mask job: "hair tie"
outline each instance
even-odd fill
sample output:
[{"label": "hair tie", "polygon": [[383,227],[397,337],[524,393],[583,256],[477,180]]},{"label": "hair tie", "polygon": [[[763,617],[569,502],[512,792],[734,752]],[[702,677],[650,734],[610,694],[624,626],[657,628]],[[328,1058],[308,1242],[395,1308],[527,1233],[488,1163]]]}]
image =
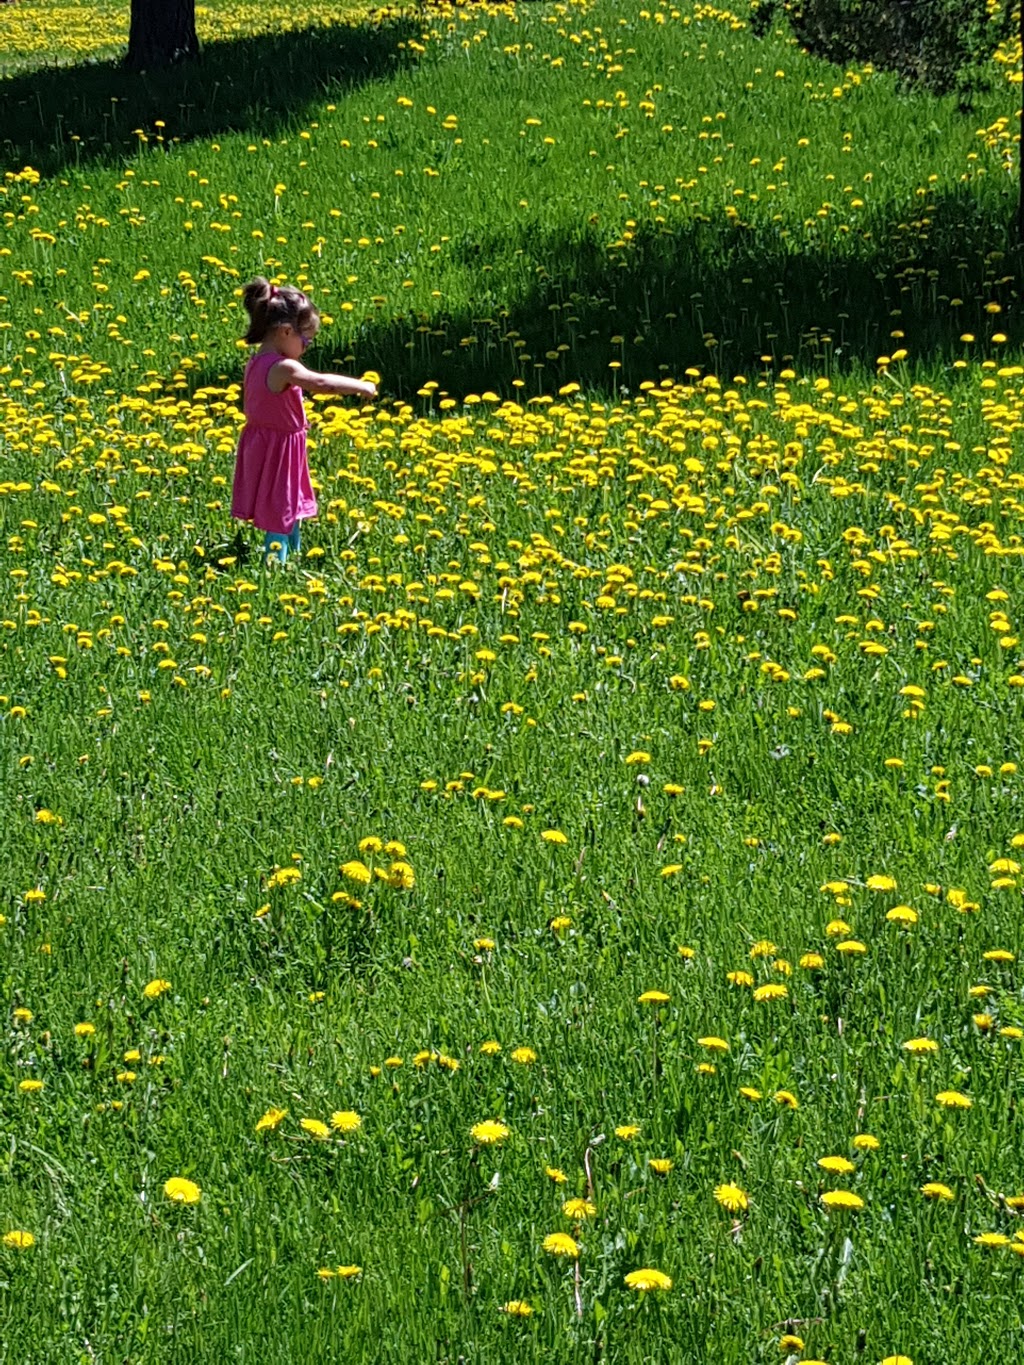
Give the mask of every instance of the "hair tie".
[{"label": "hair tie", "polygon": [[278,287],[272,284],[270,287],[270,297],[273,298],[278,295]]}]

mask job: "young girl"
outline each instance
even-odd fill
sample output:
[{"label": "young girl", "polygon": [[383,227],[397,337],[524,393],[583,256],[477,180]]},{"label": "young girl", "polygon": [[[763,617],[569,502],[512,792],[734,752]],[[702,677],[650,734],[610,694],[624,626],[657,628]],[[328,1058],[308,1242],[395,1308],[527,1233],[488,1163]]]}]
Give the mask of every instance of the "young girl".
[{"label": "young girl", "polygon": [[244,377],[244,410],[246,419],[236,456],[231,513],[236,520],[250,521],[265,532],[264,561],[275,551],[281,563],[300,549],[300,522],[317,515],[317,503],[310,481],[306,450],[306,417],[301,393],[376,396],[375,384],[341,375],[316,373],[306,368],[299,360],[319,329],[320,317],[304,293],[292,286],[276,286],[259,276],[243,290],[243,301],[251,322],[244,341],[260,348],[247,364]]}]

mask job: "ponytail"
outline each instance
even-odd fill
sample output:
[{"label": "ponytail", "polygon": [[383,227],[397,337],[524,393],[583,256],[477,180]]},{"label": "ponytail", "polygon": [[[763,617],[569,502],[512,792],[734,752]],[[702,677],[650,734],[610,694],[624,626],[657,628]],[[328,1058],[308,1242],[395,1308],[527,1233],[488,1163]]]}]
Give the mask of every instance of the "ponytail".
[{"label": "ponytail", "polygon": [[321,319],[305,294],[293,286],[275,286],[263,277],[256,277],[243,288],[243,304],[250,317],[250,323],[244,339],[246,343],[258,345],[264,341],[268,333],[278,326],[289,325],[304,333],[317,330]]}]

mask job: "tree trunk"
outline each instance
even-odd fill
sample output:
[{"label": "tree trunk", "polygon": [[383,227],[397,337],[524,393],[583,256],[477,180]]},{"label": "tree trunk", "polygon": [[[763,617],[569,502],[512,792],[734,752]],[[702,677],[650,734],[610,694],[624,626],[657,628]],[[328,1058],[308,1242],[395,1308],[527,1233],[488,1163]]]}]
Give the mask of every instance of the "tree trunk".
[{"label": "tree trunk", "polygon": [[162,68],[197,55],[199,47],[195,23],[195,0],[131,0],[130,34],[126,65],[136,71]]}]

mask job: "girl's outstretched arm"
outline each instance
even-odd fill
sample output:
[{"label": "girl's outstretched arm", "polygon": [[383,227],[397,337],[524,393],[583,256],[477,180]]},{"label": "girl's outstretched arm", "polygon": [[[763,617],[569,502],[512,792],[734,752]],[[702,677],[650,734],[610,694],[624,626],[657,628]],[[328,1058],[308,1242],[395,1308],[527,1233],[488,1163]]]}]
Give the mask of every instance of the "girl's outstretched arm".
[{"label": "girl's outstretched arm", "polygon": [[268,373],[267,382],[272,392],[279,393],[290,385],[297,385],[310,394],[353,396],[372,398],[377,396],[377,386],[372,382],[337,374],[327,374],[311,371],[297,360],[284,358],[272,365]]}]

